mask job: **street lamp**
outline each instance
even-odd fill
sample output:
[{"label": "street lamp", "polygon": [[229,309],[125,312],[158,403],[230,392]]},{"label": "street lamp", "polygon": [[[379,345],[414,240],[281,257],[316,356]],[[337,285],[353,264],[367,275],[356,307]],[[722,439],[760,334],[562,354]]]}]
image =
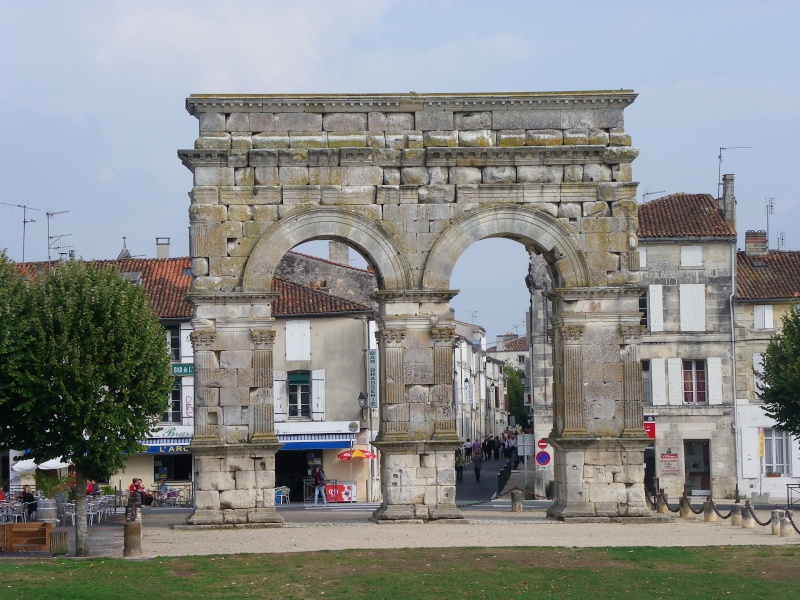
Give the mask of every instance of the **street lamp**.
[{"label": "street lamp", "polygon": [[366,416],[367,404],[367,399],[364,393],[360,391],[358,398],[358,402],[360,407],[361,413],[361,419],[364,420]]}]

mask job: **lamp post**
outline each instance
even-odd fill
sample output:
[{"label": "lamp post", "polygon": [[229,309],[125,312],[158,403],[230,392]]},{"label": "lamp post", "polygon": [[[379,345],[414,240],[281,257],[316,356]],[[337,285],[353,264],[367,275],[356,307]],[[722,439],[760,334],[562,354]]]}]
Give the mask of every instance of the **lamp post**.
[{"label": "lamp post", "polygon": [[[464,378],[464,391],[462,397],[462,435],[465,435],[465,431],[467,430],[466,424],[463,419],[464,419],[466,411],[466,407],[469,391],[469,378]],[[472,412],[470,409],[470,419],[468,420],[471,424]]]},{"label": "lamp post", "polygon": [[361,415],[361,420],[364,420],[366,417],[367,403],[367,399],[364,393],[360,391],[358,398],[358,402],[360,407]]}]

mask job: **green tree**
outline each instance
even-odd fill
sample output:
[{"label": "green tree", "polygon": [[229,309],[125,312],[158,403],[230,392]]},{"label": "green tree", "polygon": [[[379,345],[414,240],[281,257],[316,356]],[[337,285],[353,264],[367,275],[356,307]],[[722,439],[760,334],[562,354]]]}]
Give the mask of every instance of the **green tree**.
[{"label": "green tree", "polygon": [[504,372],[507,377],[506,387],[509,398],[509,409],[510,415],[515,417],[515,423],[519,425],[524,429],[528,429],[529,408],[524,405],[524,396],[525,390],[521,378],[523,371],[517,369],[509,364],[504,365]]},{"label": "green tree", "polygon": [[762,370],[757,375],[757,387],[764,402],[766,414],[775,420],[781,428],[800,440],[800,306],[795,305],[782,317],[782,332],[772,337],[763,356]]},{"label": "green tree", "polygon": [[[141,443],[166,408],[172,383],[164,333],[142,289],[129,283],[114,270],[79,261],[69,261],[38,277],[26,287],[10,321],[16,324],[10,335],[19,335],[14,363],[0,384],[0,406],[4,419],[0,444],[7,448],[30,449],[30,455],[39,462],[61,456],[73,463],[76,469],[76,513],[84,515],[86,479],[104,479],[123,467],[129,455],[139,451]],[[77,519],[76,538],[77,555],[88,555],[86,519]],[[5,286],[18,293],[18,284],[12,283]]]}]

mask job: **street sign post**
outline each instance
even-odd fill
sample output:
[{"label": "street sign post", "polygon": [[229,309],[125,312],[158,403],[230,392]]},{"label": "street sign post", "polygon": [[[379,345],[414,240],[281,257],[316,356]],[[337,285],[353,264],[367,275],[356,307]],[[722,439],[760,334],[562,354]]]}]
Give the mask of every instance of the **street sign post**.
[{"label": "street sign post", "polygon": [[542,466],[549,464],[551,458],[549,453],[545,451],[541,451],[537,453],[535,458],[537,463]]},{"label": "street sign post", "polygon": [[541,449],[546,449],[548,445],[548,442],[543,438],[537,442],[537,446]]}]

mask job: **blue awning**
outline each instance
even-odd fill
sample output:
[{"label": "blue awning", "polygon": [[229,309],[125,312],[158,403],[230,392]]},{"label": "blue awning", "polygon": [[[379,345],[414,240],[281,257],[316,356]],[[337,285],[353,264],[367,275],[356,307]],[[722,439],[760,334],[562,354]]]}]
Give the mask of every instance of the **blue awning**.
[{"label": "blue awning", "polygon": [[326,449],[343,449],[352,447],[355,438],[354,434],[348,433],[316,433],[312,434],[278,434],[278,439],[281,444],[280,450],[303,450]]}]

